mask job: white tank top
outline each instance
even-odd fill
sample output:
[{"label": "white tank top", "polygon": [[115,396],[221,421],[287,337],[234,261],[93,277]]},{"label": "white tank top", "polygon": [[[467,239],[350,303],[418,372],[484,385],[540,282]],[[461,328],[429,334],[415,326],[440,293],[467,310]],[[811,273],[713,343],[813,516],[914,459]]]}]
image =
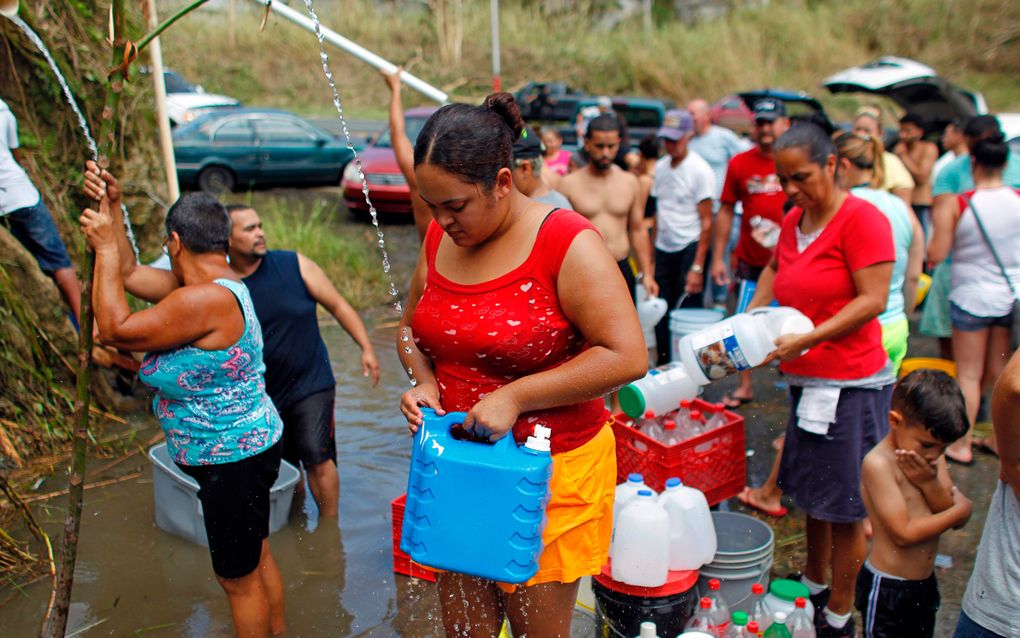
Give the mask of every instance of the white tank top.
[{"label": "white tank top", "polygon": [[[954,237],[951,269],[952,285],[949,297],[951,302],[972,315],[982,317],[1002,317],[1012,312],[1014,297],[1008,284],[975,220],[974,212],[964,196],[960,196],[961,215],[957,224]],[[1020,292],[1020,195],[1011,187],[982,189],[968,193],[984,227],[1015,288]]]}]

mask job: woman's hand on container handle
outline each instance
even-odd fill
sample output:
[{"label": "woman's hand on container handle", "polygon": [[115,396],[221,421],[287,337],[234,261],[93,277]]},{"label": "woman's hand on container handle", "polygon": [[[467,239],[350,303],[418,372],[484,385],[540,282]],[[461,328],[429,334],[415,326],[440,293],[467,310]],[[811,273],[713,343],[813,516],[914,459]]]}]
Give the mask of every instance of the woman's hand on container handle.
[{"label": "woman's hand on container handle", "polygon": [[509,433],[519,417],[520,409],[512,394],[504,389],[500,389],[490,393],[480,400],[468,413],[463,424],[464,430],[478,437],[487,439],[491,442],[495,442]]},{"label": "woman's hand on container handle", "polygon": [[415,434],[423,422],[423,414],[420,408],[425,407],[434,409],[437,415],[442,416],[447,413],[441,406],[438,387],[432,384],[420,384],[404,393],[401,399],[400,408],[408,423],[408,428],[411,434]]}]

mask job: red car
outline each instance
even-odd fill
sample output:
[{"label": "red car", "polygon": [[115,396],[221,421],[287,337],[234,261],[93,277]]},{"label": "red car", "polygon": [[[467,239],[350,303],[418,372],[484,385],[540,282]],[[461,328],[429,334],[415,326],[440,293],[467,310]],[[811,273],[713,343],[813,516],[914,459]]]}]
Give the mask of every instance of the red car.
[{"label": "red car", "polygon": [[[371,200],[377,210],[383,212],[412,214],[409,191],[406,181],[399,168],[392,146],[388,127],[379,137],[358,154],[365,174]],[[354,161],[348,164],[343,174],[341,182],[345,204],[352,212],[368,213],[368,207]],[[436,111],[439,107],[418,107],[409,109],[405,113],[405,131],[413,145],[419,133],[430,116]]]},{"label": "red car", "polygon": [[754,114],[742,98],[738,95],[733,94],[724,97],[712,104],[710,111],[710,116],[712,123],[730,129],[739,134],[744,135],[748,134],[753,124]]}]

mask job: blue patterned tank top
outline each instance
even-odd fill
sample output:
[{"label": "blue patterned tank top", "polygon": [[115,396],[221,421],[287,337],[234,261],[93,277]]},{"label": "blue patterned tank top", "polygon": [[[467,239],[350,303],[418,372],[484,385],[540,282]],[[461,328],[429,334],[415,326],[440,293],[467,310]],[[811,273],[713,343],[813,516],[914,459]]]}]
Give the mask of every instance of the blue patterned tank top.
[{"label": "blue patterned tank top", "polygon": [[166,351],[149,353],[143,361],[139,374],[141,380],[156,391],[152,408],[166,435],[169,451],[175,462],[191,466],[229,463],[253,456],[267,449],[280,439],[283,424],[265,389],[262,332],[248,291],[244,283],[218,278],[215,282],[233,292],[243,312],[246,329],[237,343],[224,350],[205,350],[189,345]]}]

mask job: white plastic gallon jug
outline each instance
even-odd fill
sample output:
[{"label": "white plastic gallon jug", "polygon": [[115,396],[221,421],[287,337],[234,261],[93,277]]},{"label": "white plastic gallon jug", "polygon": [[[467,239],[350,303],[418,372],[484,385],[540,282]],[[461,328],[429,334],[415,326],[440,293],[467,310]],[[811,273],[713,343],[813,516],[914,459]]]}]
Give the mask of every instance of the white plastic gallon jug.
[{"label": "white plastic gallon jug", "polygon": [[654,328],[665,315],[668,309],[668,304],[664,299],[657,297],[649,297],[643,285],[637,283],[636,292],[637,302],[636,307],[640,325],[643,331],[646,344],[649,348],[654,347]]},{"label": "white plastic gallon jug", "polygon": [[681,400],[691,400],[697,397],[700,391],[699,385],[693,381],[682,363],[674,362],[651,370],[641,379],[621,388],[617,395],[623,412],[633,418],[639,417],[650,409],[657,414],[666,414],[677,409]]},{"label": "white plastic gallon jug", "polygon": [[669,516],[650,490],[641,490],[621,511],[615,534],[615,542],[610,554],[612,562],[612,578],[625,584],[644,587],[660,587],[666,583],[669,569],[670,529]]},{"label": "white plastic gallon jug", "polygon": [[707,328],[686,336],[678,344],[678,354],[690,378],[700,386],[736,373],[760,365],[775,348],[775,340],[781,335],[807,333],[814,329],[812,321],[795,309],[786,307],[756,309],[751,313],[735,315]]},{"label": "white plastic gallon jug", "polygon": [[697,570],[714,559],[717,547],[716,531],[707,501],[702,491],[683,485],[679,478],[667,478],[665,490],[659,495],[659,502],[668,513],[670,525],[670,547],[669,570]]},{"label": "white plastic gallon jug", "polygon": [[630,473],[626,481],[616,486],[613,510],[613,533],[611,539],[610,552],[615,540],[616,531],[621,511],[626,504],[642,490],[655,491],[644,483],[642,474],[638,473]]}]

